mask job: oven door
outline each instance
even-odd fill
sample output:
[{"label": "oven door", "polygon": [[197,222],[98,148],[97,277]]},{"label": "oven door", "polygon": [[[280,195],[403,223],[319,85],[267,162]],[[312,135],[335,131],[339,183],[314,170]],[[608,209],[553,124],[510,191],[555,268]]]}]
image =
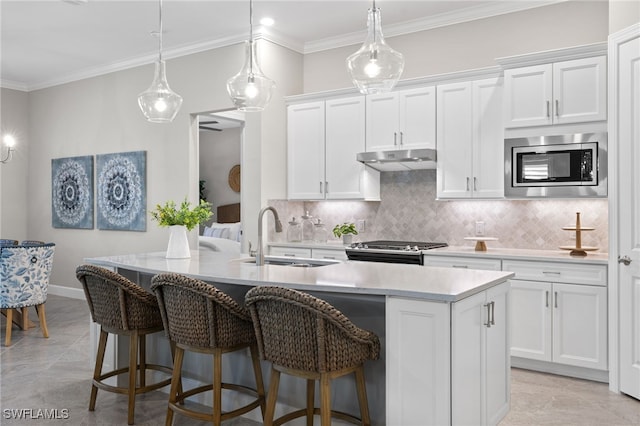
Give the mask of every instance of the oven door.
[{"label": "oven door", "polygon": [[345,250],[349,260],[390,263],[411,264],[423,265],[422,251],[409,251],[387,250],[361,249],[347,248]]}]

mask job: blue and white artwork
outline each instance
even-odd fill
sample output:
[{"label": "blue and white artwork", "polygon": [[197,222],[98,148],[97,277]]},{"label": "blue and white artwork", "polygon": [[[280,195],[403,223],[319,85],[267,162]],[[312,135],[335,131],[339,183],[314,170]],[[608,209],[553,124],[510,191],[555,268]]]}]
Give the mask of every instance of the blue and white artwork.
[{"label": "blue and white artwork", "polygon": [[93,229],[94,224],[93,170],[93,156],[81,156],[56,159],[52,159],[52,227],[60,228]]},{"label": "blue and white artwork", "polygon": [[146,151],[96,155],[97,171],[97,229],[110,230],[146,231]]}]

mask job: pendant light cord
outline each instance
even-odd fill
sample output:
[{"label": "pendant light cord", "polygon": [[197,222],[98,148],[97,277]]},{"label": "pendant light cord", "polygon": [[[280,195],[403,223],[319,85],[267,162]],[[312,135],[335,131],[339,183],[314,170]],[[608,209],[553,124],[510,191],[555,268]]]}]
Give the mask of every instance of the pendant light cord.
[{"label": "pendant light cord", "polygon": [[372,17],[373,25],[373,42],[375,43],[377,42],[376,37],[376,7],[375,0],[373,0],[373,10],[372,8],[373,14],[373,19]]},{"label": "pendant light cord", "polygon": [[250,48],[249,55],[249,76],[251,79],[251,77],[253,73],[253,52],[254,48],[253,33],[253,0],[250,0],[250,33],[249,44]]},{"label": "pendant light cord", "polygon": [[163,46],[162,41],[163,26],[162,15],[162,0],[159,0],[159,32],[158,36],[159,42],[159,62],[162,62],[162,50]]}]

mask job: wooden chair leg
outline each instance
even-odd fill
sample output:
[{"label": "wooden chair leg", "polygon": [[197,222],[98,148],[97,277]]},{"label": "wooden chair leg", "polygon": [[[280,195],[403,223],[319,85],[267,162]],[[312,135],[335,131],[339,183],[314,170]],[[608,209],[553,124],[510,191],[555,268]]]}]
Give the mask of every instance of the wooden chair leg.
[{"label": "wooden chair leg", "polygon": [[12,330],[13,314],[13,309],[9,308],[10,309],[6,309],[5,313],[7,321],[6,327],[5,338],[5,346],[10,346],[11,344],[11,334]]},{"label": "wooden chair leg", "polygon": [[43,337],[48,338],[49,334],[46,322],[45,309],[45,303],[38,305],[35,307],[38,314],[40,325],[42,331]]},{"label": "wooden chair leg", "polygon": [[324,373],[321,373],[320,384],[320,398],[321,426],[331,426],[331,405],[330,401],[331,397],[330,384],[330,380],[328,374]]},{"label": "wooden chair leg", "polygon": [[165,424],[167,426],[172,426],[173,414],[172,404],[175,405],[178,398],[182,394],[181,379],[181,371],[184,355],[184,350],[179,347],[175,347],[175,354],[172,377],[169,398],[169,402]]},{"label": "wooden chair leg", "polygon": [[137,366],[138,342],[138,333],[134,330],[130,336],[129,364],[128,403],[128,424],[131,425],[134,423],[134,414],[135,406]]},{"label": "wooden chair leg", "polygon": [[139,335],[139,386],[142,388],[146,386],[146,335]]},{"label": "wooden chair leg", "polygon": [[260,406],[263,419],[264,421],[265,409],[265,393],[262,372],[257,345],[255,344],[250,346],[250,350],[256,383],[256,388],[260,402]]},{"label": "wooden chair leg", "polygon": [[371,422],[368,407],[368,401],[366,391],[366,384],[364,376],[364,367],[361,365],[355,372],[357,389],[359,404],[360,406],[361,418],[363,426],[370,426]]},{"label": "wooden chair leg", "polygon": [[267,397],[267,401],[266,412],[264,418],[264,426],[272,426],[273,424],[276,403],[280,377],[280,372],[272,367],[271,372],[271,376],[269,389]]},{"label": "wooden chair leg", "polygon": [[[177,347],[175,343],[176,342],[170,341],[169,343],[171,352],[173,365],[173,369],[177,368],[176,367],[176,353]],[[177,394],[182,394],[183,390],[181,382],[181,375],[178,376],[178,381]],[[184,401],[181,401],[180,404],[184,406]],[[173,377],[173,373],[172,372],[172,377]],[[173,378],[172,379],[173,382]]]},{"label": "wooden chair leg", "polygon": [[25,307],[21,308],[21,326],[22,330],[28,330],[29,326],[28,311],[28,307]]},{"label": "wooden chair leg", "polygon": [[[96,357],[96,361],[94,369],[93,380],[98,381],[101,374],[103,363],[108,337],[108,333],[100,328],[100,335],[99,340],[98,351]],[[94,383],[92,383],[91,396],[90,395],[89,411],[94,411],[96,402],[97,394],[98,389]]]},{"label": "wooden chair leg", "polygon": [[221,426],[222,404],[222,350],[216,347],[213,354],[213,424],[216,426]]},{"label": "wooden chair leg", "polygon": [[307,399],[306,410],[307,426],[313,426],[314,420],[315,393],[315,379],[307,379]]}]

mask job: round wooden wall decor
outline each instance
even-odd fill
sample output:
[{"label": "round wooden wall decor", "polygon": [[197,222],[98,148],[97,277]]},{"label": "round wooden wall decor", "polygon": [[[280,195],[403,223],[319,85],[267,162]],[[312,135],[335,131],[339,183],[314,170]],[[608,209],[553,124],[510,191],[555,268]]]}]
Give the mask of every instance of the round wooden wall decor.
[{"label": "round wooden wall decor", "polygon": [[230,170],[228,178],[228,182],[231,189],[235,192],[240,192],[241,187],[240,182],[241,182],[240,173],[240,164],[233,166]]}]

